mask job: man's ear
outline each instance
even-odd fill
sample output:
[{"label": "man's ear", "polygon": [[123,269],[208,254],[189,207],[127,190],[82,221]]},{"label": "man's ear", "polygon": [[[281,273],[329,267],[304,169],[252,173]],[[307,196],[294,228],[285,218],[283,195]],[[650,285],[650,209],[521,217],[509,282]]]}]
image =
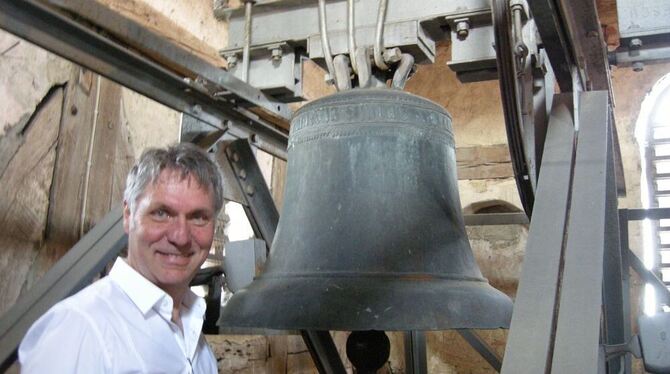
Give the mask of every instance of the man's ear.
[{"label": "man's ear", "polygon": [[126,200],[123,203],[123,224],[125,233],[127,234],[129,233],[130,215],[130,209],[129,205]]}]

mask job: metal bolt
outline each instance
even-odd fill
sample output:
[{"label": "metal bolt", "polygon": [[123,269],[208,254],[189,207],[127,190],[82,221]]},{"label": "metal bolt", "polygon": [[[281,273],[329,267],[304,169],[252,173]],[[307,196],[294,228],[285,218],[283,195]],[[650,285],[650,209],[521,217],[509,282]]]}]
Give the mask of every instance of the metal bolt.
[{"label": "metal bolt", "polygon": [[397,48],[392,48],[384,50],[383,52],[383,56],[384,62],[393,64],[394,63],[399,62],[402,56],[402,53],[400,49],[396,47]]},{"label": "metal bolt", "polygon": [[235,162],[239,162],[240,158],[238,153],[237,152],[233,152],[232,157],[233,161]]},{"label": "metal bolt", "polygon": [[247,195],[252,196],[255,192],[254,186],[248,185],[245,187],[245,191]]},{"label": "metal bolt", "polygon": [[246,175],[246,171],[245,169],[241,169],[239,172],[239,175],[240,179],[245,180],[246,180],[247,174]]},{"label": "metal bolt", "polygon": [[634,49],[639,49],[643,44],[642,40],[638,38],[633,38],[635,39],[630,40],[629,44],[629,48]]},{"label": "metal bolt", "polygon": [[466,39],[469,34],[470,25],[469,21],[465,20],[461,20],[456,23],[456,33],[459,40],[463,40]]},{"label": "metal bolt", "polygon": [[638,72],[640,72],[644,70],[644,63],[642,62],[636,62],[632,64],[633,71]]},{"label": "metal bolt", "polygon": [[283,53],[282,49],[280,48],[273,48],[271,51],[271,57],[272,61],[280,61],[282,57]]},{"label": "metal bolt", "polygon": [[237,65],[238,59],[236,55],[231,55],[226,57],[226,60],[228,64],[228,68],[231,69],[235,67]]},{"label": "metal bolt", "polygon": [[327,73],[327,74],[324,75],[324,79],[325,83],[329,85],[333,85],[335,82],[333,78],[333,77],[329,76],[331,75]]},{"label": "metal bolt", "polygon": [[72,105],[70,109],[70,112],[72,115],[76,115],[78,113],[78,109],[76,105]]}]

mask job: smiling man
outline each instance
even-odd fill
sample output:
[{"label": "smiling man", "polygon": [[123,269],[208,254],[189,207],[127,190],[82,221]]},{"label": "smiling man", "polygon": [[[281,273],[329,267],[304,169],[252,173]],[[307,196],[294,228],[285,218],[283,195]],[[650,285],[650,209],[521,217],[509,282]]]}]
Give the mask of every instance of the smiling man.
[{"label": "smiling man", "polygon": [[129,174],[124,195],[124,227],[128,237],[128,258],[118,258],[108,276],[54,306],[31,327],[18,350],[22,373],[124,373],[128,372],[155,373],[217,373],[216,361],[201,332],[206,303],[189,289],[189,284],[206,258],[213,240],[216,217],[223,204],[221,176],[216,165],[204,152],[190,144],[180,144],[163,149],[151,149],[145,152]]}]

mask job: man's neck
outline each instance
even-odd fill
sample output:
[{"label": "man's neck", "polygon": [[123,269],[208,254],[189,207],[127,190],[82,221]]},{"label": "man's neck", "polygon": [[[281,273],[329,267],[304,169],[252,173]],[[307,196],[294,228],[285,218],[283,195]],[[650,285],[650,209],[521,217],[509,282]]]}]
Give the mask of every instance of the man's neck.
[{"label": "man's neck", "polygon": [[175,323],[183,330],[180,316],[181,306],[186,290],[165,290],[166,293],[171,297],[173,301],[173,305],[171,321]]}]

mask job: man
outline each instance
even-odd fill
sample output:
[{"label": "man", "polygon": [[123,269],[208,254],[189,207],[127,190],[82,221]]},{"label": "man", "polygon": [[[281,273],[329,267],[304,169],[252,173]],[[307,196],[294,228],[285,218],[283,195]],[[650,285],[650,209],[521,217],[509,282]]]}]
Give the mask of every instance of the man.
[{"label": "man", "polygon": [[30,328],[19,349],[19,358],[23,372],[40,373],[213,373],[217,371],[216,361],[201,332],[206,303],[189,290],[189,283],[207,257],[213,239],[216,216],[223,204],[221,176],[216,165],[204,152],[189,144],[180,144],[163,149],[151,149],[145,152],[129,174],[124,195],[123,223],[128,237],[128,259],[117,259],[109,275],[54,306]]}]

